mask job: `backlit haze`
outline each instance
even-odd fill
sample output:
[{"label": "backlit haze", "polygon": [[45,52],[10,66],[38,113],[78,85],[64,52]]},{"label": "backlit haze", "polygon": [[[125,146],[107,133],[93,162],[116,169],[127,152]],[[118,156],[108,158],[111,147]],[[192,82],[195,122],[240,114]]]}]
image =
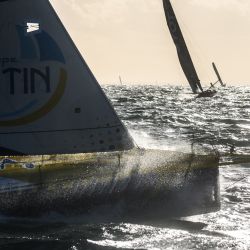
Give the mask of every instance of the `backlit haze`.
[{"label": "backlit haze", "polygon": [[[50,0],[54,7],[100,84],[113,84],[119,82],[119,74],[125,84],[185,84],[186,81],[180,67],[174,45],[169,33],[165,18],[161,0]],[[248,85],[250,81],[250,0],[172,0],[172,4],[182,29],[201,82],[206,85],[216,80],[211,64],[214,60],[224,81],[230,85]]]}]

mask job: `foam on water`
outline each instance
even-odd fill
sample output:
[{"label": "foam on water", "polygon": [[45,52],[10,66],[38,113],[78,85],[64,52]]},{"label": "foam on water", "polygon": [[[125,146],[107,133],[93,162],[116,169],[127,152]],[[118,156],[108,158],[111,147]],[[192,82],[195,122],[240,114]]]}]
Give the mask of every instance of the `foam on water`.
[{"label": "foam on water", "polygon": [[[187,141],[180,138],[177,138],[174,134],[173,137],[173,138],[163,138],[160,140],[158,140],[151,135],[145,131],[140,130],[140,131],[132,129],[129,131],[135,142],[139,147],[149,149],[157,149],[161,150],[178,151],[187,153],[191,153],[192,149],[190,148],[192,147],[191,143]],[[171,133],[175,134],[173,129],[170,129],[165,132],[167,133]]]}]

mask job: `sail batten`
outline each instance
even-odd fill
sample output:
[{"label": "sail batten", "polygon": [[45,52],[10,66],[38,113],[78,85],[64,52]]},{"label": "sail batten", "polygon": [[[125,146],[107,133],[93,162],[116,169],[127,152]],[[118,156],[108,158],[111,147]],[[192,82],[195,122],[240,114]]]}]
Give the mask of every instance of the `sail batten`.
[{"label": "sail batten", "polygon": [[0,46],[0,155],[8,154],[15,155],[68,154],[72,153],[101,152],[127,150],[135,146],[126,128],[123,124],[83,58],[48,0],[37,0],[35,4],[33,0],[14,0],[12,1],[0,1],[0,34],[2,38]]},{"label": "sail batten", "polygon": [[200,90],[203,91],[199,78],[196,71],[191,57],[189,52],[184,38],[181,29],[179,25],[175,14],[172,6],[170,0],[163,0],[163,4],[166,18],[169,29],[173,40],[176,47],[177,52],[181,67],[192,89],[193,93],[197,93],[199,89]]}]

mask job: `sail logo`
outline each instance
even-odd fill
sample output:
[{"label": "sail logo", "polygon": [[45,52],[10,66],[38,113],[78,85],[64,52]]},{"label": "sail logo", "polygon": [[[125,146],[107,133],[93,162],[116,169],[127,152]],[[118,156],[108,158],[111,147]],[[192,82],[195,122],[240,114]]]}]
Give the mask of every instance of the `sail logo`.
[{"label": "sail logo", "polygon": [[40,30],[40,24],[38,23],[33,23],[27,22],[27,30],[26,31],[27,33],[36,32]]},{"label": "sail logo", "polygon": [[27,23],[27,25],[21,26],[20,25],[16,26],[16,31],[18,39],[19,55],[17,58],[9,57],[4,57],[2,61],[0,72],[0,76],[5,82],[1,84],[0,91],[5,94],[8,103],[1,102],[0,113],[0,126],[19,126],[34,122],[46,115],[55,108],[60,101],[65,91],[67,80],[67,73],[65,69],[66,62],[62,51],[54,39],[46,31],[42,30],[39,23]]}]

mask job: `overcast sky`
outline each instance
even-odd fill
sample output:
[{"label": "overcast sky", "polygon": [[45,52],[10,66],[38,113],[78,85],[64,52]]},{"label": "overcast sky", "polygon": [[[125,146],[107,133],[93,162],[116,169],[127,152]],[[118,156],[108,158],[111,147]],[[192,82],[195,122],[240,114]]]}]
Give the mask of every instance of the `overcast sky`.
[{"label": "overcast sky", "polygon": [[[153,84],[168,83],[185,83],[186,81],[179,65],[175,48],[169,33],[165,19],[161,0],[51,0],[61,19],[98,80],[101,84],[116,83],[120,74],[125,83],[149,83]],[[198,72],[199,77],[204,85],[216,79],[211,66],[212,61],[216,63],[224,81],[230,84],[250,84],[250,0],[172,0],[172,4],[183,32]]]}]

